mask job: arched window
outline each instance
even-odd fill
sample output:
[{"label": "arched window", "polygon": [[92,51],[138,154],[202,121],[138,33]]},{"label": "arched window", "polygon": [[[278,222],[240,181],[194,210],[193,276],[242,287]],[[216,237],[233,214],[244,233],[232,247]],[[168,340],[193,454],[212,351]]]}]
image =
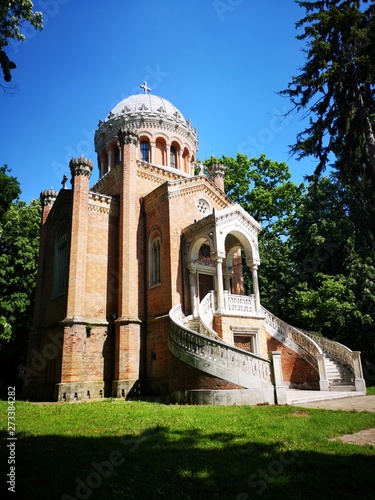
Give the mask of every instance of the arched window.
[{"label": "arched window", "polygon": [[159,232],[154,232],[150,239],[150,280],[149,278],[150,287],[160,284],[161,280],[161,258],[160,260],[161,240]]},{"label": "arched window", "polygon": [[141,153],[141,160],[146,161],[144,162],[149,162],[149,145],[148,141],[144,141],[146,140],[142,141],[140,145]]},{"label": "arched window", "polygon": [[55,236],[54,252],[53,275],[53,281],[52,298],[55,298],[66,293],[68,278],[68,267],[69,253],[68,242],[69,238],[68,231],[68,225],[65,221],[60,223]]},{"label": "arched window", "polygon": [[174,168],[177,168],[176,156],[176,150],[175,146],[171,146],[170,150],[170,154],[171,164],[170,166]]}]

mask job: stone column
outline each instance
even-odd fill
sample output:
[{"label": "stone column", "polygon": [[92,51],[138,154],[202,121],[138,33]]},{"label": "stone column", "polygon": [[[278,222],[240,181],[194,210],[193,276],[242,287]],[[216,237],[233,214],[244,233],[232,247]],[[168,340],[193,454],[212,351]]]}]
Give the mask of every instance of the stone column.
[{"label": "stone column", "polygon": [[324,359],[325,357],[323,353],[319,353],[316,355],[318,363],[319,378],[319,382],[320,390],[323,391],[329,391],[329,382],[327,378],[325,363]]},{"label": "stone column", "polygon": [[109,172],[111,170],[112,162],[112,151],[109,149],[108,148],[107,155],[108,163],[108,167],[107,171]]},{"label": "stone column", "polygon": [[222,267],[223,261],[225,257],[225,252],[211,252],[211,256],[216,263],[216,270],[217,292],[217,300],[218,308],[217,312],[224,312],[224,297],[223,276],[223,272]]},{"label": "stone column", "polygon": [[195,282],[196,278],[196,268],[194,267],[190,267],[188,268],[189,276],[189,282],[190,296],[191,312],[195,318],[198,314],[197,310],[196,291],[196,286]]},{"label": "stone column", "polygon": [[170,148],[171,146],[168,144],[166,144],[166,166],[170,167],[171,165]]},{"label": "stone column", "polygon": [[360,354],[362,354],[358,351],[353,351],[352,354],[353,363],[355,378],[355,383],[356,391],[366,392],[366,385],[363,376],[362,366]]},{"label": "stone column", "polygon": [[195,173],[190,170],[192,170],[191,167],[191,157],[189,154],[187,157],[187,173],[191,176],[195,175],[193,174]]},{"label": "stone column", "polygon": [[224,273],[225,289],[229,293],[231,293],[231,285],[230,280],[232,276],[233,272],[233,271],[226,270]]},{"label": "stone column", "polygon": [[256,264],[252,264],[251,268],[252,268],[253,291],[254,295],[255,303],[255,309],[258,314],[261,310],[260,297],[259,288],[258,275],[257,271],[258,267]]},{"label": "stone column", "polygon": [[275,392],[275,404],[281,405],[282,404],[287,404],[286,391],[283,381],[281,359],[281,352],[277,351],[270,352],[272,358],[273,380]]},{"label": "stone column", "polygon": [[154,163],[155,147],[155,142],[150,142],[150,154],[149,163]]}]

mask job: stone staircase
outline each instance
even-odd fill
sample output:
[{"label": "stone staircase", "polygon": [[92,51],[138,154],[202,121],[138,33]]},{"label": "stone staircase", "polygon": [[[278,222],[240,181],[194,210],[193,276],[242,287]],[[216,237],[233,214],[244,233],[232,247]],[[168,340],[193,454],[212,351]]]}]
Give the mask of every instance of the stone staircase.
[{"label": "stone staircase", "polygon": [[[187,391],[187,401],[193,402],[197,398],[213,398],[218,400],[218,393],[230,404],[274,404],[276,395],[277,401],[286,403],[285,387],[275,386],[271,361],[256,354],[245,351],[225,342],[210,328],[202,322],[202,317],[196,319],[185,317],[179,304],[170,311],[169,349],[175,357],[184,363],[198,370],[235,385],[241,389],[222,390],[206,389],[191,390]],[[177,401],[181,400],[179,395],[173,394],[171,398]],[[232,398],[237,396],[237,400]]]},{"label": "stone staircase", "polygon": [[[169,337],[169,349],[180,361],[204,372],[244,388],[245,397],[256,390],[257,394],[250,404],[256,404],[273,401],[273,390],[279,405],[286,401],[285,389],[282,380],[280,360],[270,360],[238,348],[223,341],[211,327],[216,304],[214,293],[210,292],[200,303],[198,317],[185,316],[180,305],[173,308],[169,314],[171,322]],[[263,319],[265,328],[269,334],[294,351],[318,371],[321,395],[338,392],[356,395],[365,394],[366,390],[361,367],[360,353],[352,351],[342,344],[306,331],[298,329],[287,324],[262,307],[258,317]],[[248,297],[230,295],[227,301],[241,299],[240,317],[254,317],[253,301]],[[280,372],[280,380],[275,373],[275,365]],[[225,308],[228,314],[234,314],[229,308]],[[233,389],[225,392],[234,393]],[[215,391],[224,394],[225,391]]]},{"label": "stone staircase", "polygon": [[189,329],[195,332],[200,333],[200,322],[199,318],[192,318],[188,317],[183,320],[183,324]]},{"label": "stone staircase", "polygon": [[354,374],[347,366],[334,359],[325,356],[325,363],[327,378],[329,382],[329,391],[355,391]]}]

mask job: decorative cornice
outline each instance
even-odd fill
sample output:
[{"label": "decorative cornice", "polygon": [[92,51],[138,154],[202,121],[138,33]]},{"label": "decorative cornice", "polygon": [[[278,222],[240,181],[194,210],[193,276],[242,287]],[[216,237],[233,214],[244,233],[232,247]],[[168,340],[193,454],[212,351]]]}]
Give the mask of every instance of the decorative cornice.
[{"label": "decorative cornice", "polygon": [[151,113],[144,116],[137,114],[133,114],[110,119],[110,120],[101,123],[95,133],[94,143],[96,151],[99,152],[105,141],[111,136],[116,137],[118,129],[124,129],[136,131],[140,131],[144,129],[156,129],[156,131],[163,131],[174,135],[178,135],[188,143],[190,144],[195,154],[199,144],[196,129],[193,129],[190,122],[185,122],[161,115]]},{"label": "decorative cornice", "polygon": [[108,172],[98,180],[98,181],[91,189],[92,192],[97,192],[106,190],[108,186],[111,186],[115,184],[119,184],[121,179],[121,165],[119,164]]},{"label": "decorative cornice", "polygon": [[137,160],[137,176],[141,178],[151,180],[160,184],[172,179],[173,180],[184,179],[190,176],[184,172],[174,168],[165,166],[161,166],[152,164],[139,160]]},{"label": "decorative cornice", "polygon": [[230,207],[219,212],[215,212],[215,225],[218,227],[226,226],[235,223],[243,227],[248,233],[252,234],[256,239],[261,229],[261,225],[252,217],[244,210],[238,205],[234,205],[233,207]]},{"label": "decorative cornice", "polygon": [[118,216],[119,212],[119,201],[109,196],[104,195],[97,193],[89,192],[89,203],[88,207],[89,211],[91,211],[108,214],[109,215]]},{"label": "decorative cornice", "polygon": [[93,162],[85,157],[82,156],[78,158],[72,158],[70,161],[69,166],[73,177],[76,176],[82,175],[87,177],[90,178],[93,168]]}]

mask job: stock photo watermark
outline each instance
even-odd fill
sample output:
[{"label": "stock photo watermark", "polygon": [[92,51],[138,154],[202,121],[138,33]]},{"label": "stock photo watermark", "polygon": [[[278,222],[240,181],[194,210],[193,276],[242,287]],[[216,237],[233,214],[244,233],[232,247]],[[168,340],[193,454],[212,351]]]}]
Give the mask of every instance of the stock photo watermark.
[{"label": "stock photo watermark", "polygon": [[[92,470],[83,480],[80,476],[75,479],[75,496],[72,496],[66,493],[61,496],[61,500],[86,500],[93,494],[94,490],[98,489],[103,485],[103,481],[109,479],[114,472],[115,468],[122,465],[127,461],[122,451],[117,449],[111,451],[108,455],[107,460],[99,463],[95,462],[90,463]],[[128,452],[135,453],[141,444],[145,441],[152,435],[157,432],[159,428],[157,427],[148,430],[138,437],[123,436],[120,440],[121,445],[125,446]]]},{"label": "stock photo watermark", "polygon": [[214,9],[218,16],[221,21],[223,21],[226,15],[233,12],[237,6],[241,5],[244,1],[245,0],[214,0],[212,4]]},{"label": "stock photo watermark", "polygon": [[[35,10],[40,11],[43,15],[43,27],[47,26],[51,19],[57,16],[60,10],[60,7],[65,5],[71,2],[71,0],[36,0],[34,3]],[[19,46],[27,44],[30,40],[34,38],[40,32],[35,30],[31,24],[25,24],[22,30],[22,34],[25,38],[23,40],[11,39],[9,41],[9,46],[16,55],[19,51]]]},{"label": "stock photo watermark", "polygon": [[[317,270],[320,263],[326,261],[329,257],[333,255],[334,251],[341,246],[341,242],[335,242],[329,234],[324,243],[319,244],[314,250],[313,254],[303,260],[300,266],[296,268],[294,277],[290,280],[282,279],[281,281],[285,284],[291,287],[296,286]],[[272,294],[271,300],[274,304],[278,303],[279,299],[285,294],[280,288]]]},{"label": "stock photo watermark", "polygon": [[8,389],[8,396],[7,403],[8,401],[7,412],[7,427],[8,431],[7,444],[7,460],[8,470],[6,475],[7,481],[7,489],[9,492],[16,493],[16,444],[17,440],[16,433],[16,408],[15,404],[16,398],[16,392],[15,387],[10,386]]},{"label": "stock photo watermark", "polygon": [[285,130],[293,120],[293,115],[289,113],[287,107],[282,108],[284,109],[273,108],[271,112],[272,114],[268,126],[260,129],[256,135],[247,137],[247,139],[240,143],[238,147],[240,152],[247,155],[249,157],[259,156],[260,153],[264,152],[264,146],[265,146],[273,142],[276,136]]},{"label": "stock photo watermark", "polygon": [[299,456],[299,452],[295,451],[288,452],[281,452],[277,459],[272,460],[268,465],[267,468],[259,468],[257,472],[250,475],[247,480],[247,486],[256,489],[249,494],[244,492],[237,495],[236,500],[246,500],[253,497],[254,493],[260,495],[264,493],[268,487],[269,483],[274,482],[275,478],[283,475],[287,466],[295,462],[296,458]]}]

